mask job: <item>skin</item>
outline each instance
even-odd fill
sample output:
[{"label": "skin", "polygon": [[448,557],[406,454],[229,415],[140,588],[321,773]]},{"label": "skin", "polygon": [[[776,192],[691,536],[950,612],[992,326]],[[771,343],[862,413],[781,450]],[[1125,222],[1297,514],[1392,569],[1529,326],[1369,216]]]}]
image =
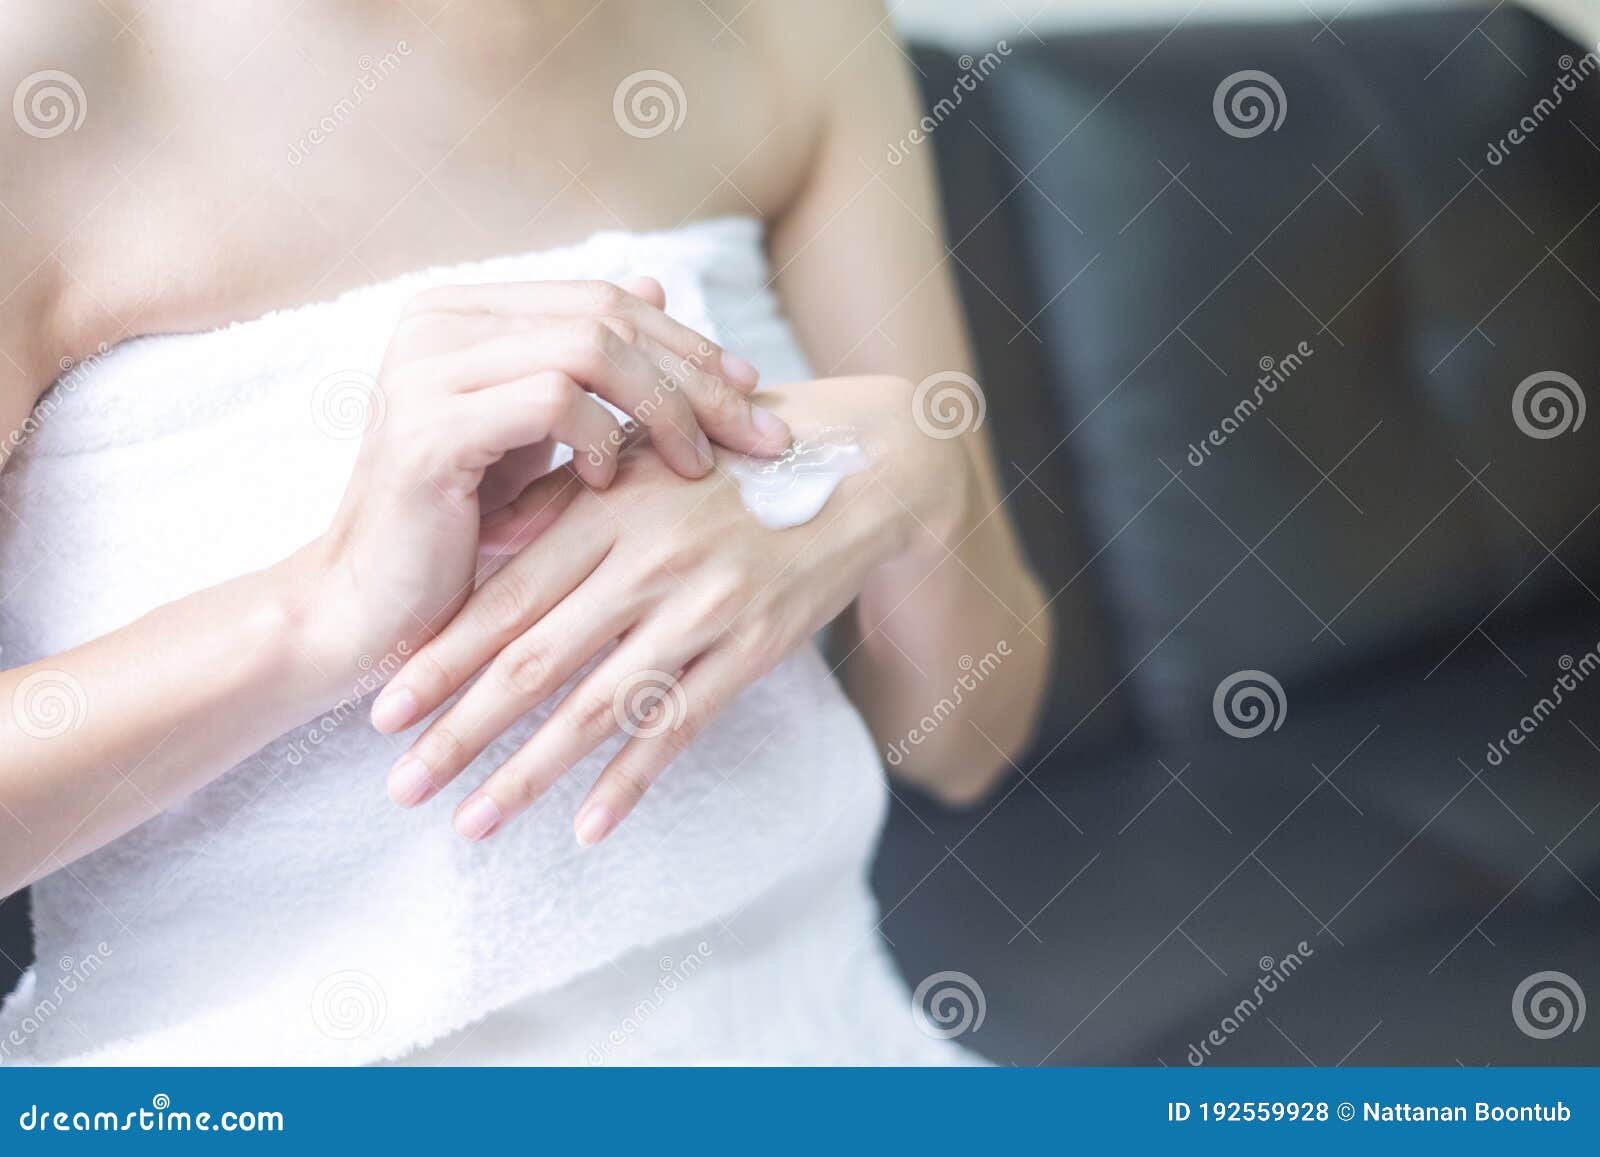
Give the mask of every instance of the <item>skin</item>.
[{"label": "skin", "polygon": [[[78,730],[37,740],[0,712],[0,891],[9,892],[116,838],[350,692],[367,657],[407,644],[421,649],[380,701],[375,722],[392,731],[486,669],[457,709],[420,734],[412,752],[430,769],[416,805],[462,768],[472,744],[553,690],[551,681],[624,639],[505,768],[469,771],[485,779],[454,821],[470,839],[498,834],[572,762],[618,726],[610,692],[638,666],[678,678],[686,707],[676,729],[627,743],[574,821],[584,843],[606,835],[703,725],[817,627],[844,611],[850,647],[839,673],[879,743],[900,740],[950,688],[962,660],[1009,642],[1006,664],[895,769],[952,804],[981,799],[1027,740],[1044,682],[1051,625],[1046,599],[1022,559],[981,431],[931,439],[912,420],[913,382],[973,367],[944,249],[926,147],[895,167],[881,159],[919,115],[902,56],[866,0],[739,4],[485,0],[471,4],[255,0],[221,8],[189,0],[8,6],[0,76],[60,66],[91,94],[84,127],[48,140],[0,133],[0,432],[19,428],[62,362],[135,334],[191,332],[425,267],[571,243],[598,229],[669,229],[694,218],[753,213],[765,220],[776,289],[820,380],[754,395],[785,424],[762,431],[747,367],[667,320],[654,282],[443,291],[412,304],[379,373],[387,418],[365,441],[345,501],[326,534],[276,565],[188,597],[68,653],[0,673],[0,704],[34,673],[67,672],[90,704]],[[853,424],[875,446],[873,468],[846,480],[814,522],[779,533],[760,528],[701,450],[701,429],[727,449],[774,453],[794,428]],[[552,440],[610,445],[586,388],[630,410],[659,386],[661,357],[675,358],[684,384],[644,444],[523,486],[546,467]],[[620,131],[611,108],[619,78],[648,67],[680,77],[690,101],[680,129],[645,140]],[[381,57],[404,40],[398,66],[333,134],[290,165],[286,149],[347,95],[361,54]],[[484,545],[515,556],[474,594]],[[1004,405],[1005,382],[989,382],[988,405]]]}]

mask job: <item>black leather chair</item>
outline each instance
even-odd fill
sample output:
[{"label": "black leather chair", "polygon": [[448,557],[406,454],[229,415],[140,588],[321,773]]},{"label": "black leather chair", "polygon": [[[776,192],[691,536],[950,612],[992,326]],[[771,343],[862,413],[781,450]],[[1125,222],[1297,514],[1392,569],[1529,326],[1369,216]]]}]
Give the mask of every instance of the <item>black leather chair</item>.
[{"label": "black leather chair", "polygon": [[[984,991],[984,1023],[960,1039],[1003,1063],[1181,1063],[1217,1029],[1208,1063],[1580,1063],[1600,1061],[1600,1030],[1530,1038],[1511,1012],[1517,985],[1536,971],[1563,971],[1600,1000],[1600,680],[1582,686],[1496,767],[1485,751],[1547,696],[1565,655],[1578,662],[1600,642],[1597,419],[1546,440],[1525,435],[1512,414],[1518,384],[1548,370],[1600,390],[1600,75],[1584,78],[1548,115],[1534,111],[1584,54],[1537,18],[1504,8],[1303,23],[1192,25],[1011,41],[1001,63],[941,114],[930,140],[943,182],[953,259],[978,340],[991,434],[1034,560],[1056,597],[1060,644],[1048,715],[1035,748],[996,803],[958,816],[900,790],[876,873],[887,935],[911,985],[940,970],[965,971]],[[1246,740],[1223,732],[1212,709],[1217,686],[1242,670],[1269,673],[1284,689],[1276,727]],[[1269,74],[1283,91],[1283,123],[1252,136],[1225,132],[1213,104],[1222,81],[1246,69]],[[928,107],[951,95],[965,69],[953,53],[916,51]],[[19,901],[11,901],[1,959],[24,960]],[[1293,952],[1302,963],[1250,1009],[1260,977]],[[1531,116],[1538,125],[1494,165],[1486,150]],[[1257,392],[1265,363],[1282,378]]]},{"label": "black leather chair", "polygon": [[[1554,397],[1528,411],[1546,370],[1570,375],[1569,402],[1600,389],[1600,79],[1578,45],[1510,6],[1320,22],[1161,27],[1020,42],[933,129],[953,258],[978,341],[990,434],[1036,563],[1056,597],[1060,639],[1051,708],[1035,749],[993,808],[954,816],[901,793],[876,871],[885,930],[912,985],[942,969],[969,973],[987,998],[984,1025],[961,1039],[1009,1063],[1579,1063],[1600,1061],[1600,1032],[1529,1037],[1511,1013],[1516,987],[1533,972],[1560,970],[1600,1000],[1600,679],[1581,683],[1600,636],[1600,421],[1542,438],[1563,417]],[[1274,730],[1235,739],[1213,714],[1218,686],[1240,671],[1267,672],[1283,687]],[[1486,750],[1546,698],[1569,660],[1576,689],[1496,766]],[[1271,76],[1274,130],[1232,105],[1226,80],[1247,69]],[[965,63],[940,51],[915,55],[929,108],[956,88]],[[1311,952],[1291,978],[1245,1009],[1259,977],[1304,941]],[[1224,1045],[1189,1055],[1227,1017]]]}]

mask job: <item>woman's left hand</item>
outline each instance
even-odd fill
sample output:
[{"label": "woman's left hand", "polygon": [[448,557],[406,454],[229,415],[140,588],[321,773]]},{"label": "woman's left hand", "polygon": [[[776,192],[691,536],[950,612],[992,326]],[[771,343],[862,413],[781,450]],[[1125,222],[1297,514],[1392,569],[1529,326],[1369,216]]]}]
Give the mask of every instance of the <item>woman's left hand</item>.
[{"label": "woman's left hand", "polygon": [[389,794],[400,806],[415,806],[435,795],[514,722],[552,695],[608,645],[617,644],[568,694],[534,735],[456,808],[454,827],[464,839],[484,839],[539,799],[557,779],[619,730],[631,737],[602,773],[575,818],[576,839],[586,846],[601,840],[627,815],[663,770],[735,697],[852,602],[876,567],[943,557],[941,530],[958,525],[968,466],[959,448],[910,430],[911,386],[896,378],[856,378],[807,383],[778,408],[802,434],[810,411],[856,428],[872,462],[846,479],[813,521],[782,531],[766,529],[743,507],[735,484],[718,469],[693,482],[674,475],[653,452],[640,448],[623,455],[616,480],[604,493],[587,489],[566,467],[536,482],[518,500],[484,520],[484,541],[517,554],[483,583],[453,620],[406,663],[373,706],[374,722],[387,732],[401,731],[441,705],[487,664],[485,674],[423,733],[389,773]]}]

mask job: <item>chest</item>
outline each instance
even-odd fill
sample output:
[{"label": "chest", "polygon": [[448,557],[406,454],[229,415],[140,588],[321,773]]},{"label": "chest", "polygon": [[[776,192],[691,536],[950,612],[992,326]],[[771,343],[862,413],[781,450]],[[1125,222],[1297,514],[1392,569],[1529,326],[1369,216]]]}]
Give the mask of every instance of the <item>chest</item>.
[{"label": "chest", "polygon": [[269,42],[225,85],[197,95],[180,86],[141,92],[123,111],[129,152],[112,167],[124,176],[72,242],[68,261],[83,295],[82,311],[102,314],[107,338],[211,328],[422,268],[552,248],[601,230],[663,230],[700,217],[775,212],[800,180],[809,129],[745,52],[720,58],[716,46],[667,22],[636,22],[555,45],[536,27],[464,44],[437,43],[424,32],[378,44],[354,41],[309,63],[292,47]]}]

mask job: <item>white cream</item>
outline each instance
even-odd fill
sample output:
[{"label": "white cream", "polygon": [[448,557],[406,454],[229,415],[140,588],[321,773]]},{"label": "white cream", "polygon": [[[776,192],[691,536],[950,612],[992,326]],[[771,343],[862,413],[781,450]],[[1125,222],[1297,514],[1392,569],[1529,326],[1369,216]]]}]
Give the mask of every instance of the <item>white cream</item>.
[{"label": "white cream", "polygon": [[725,470],[738,484],[743,505],[768,529],[785,529],[807,523],[819,513],[844,478],[865,468],[870,462],[853,429],[845,427],[824,427],[808,438],[797,438],[781,456],[771,460],[744,456],[735,459]]}]

